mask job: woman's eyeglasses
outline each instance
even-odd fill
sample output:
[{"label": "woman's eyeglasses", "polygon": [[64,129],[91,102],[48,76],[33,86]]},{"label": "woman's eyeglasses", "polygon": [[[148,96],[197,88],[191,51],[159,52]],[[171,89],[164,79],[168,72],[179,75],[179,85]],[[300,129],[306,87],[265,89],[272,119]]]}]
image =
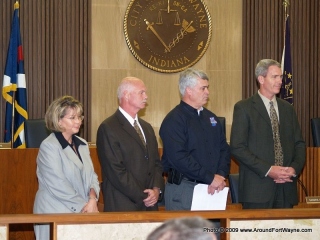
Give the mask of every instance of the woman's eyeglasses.
[{"label": "woman's eyeglasses", "polygon": [[66,117],[66,118],[71,120],[72,121],[78,120],[79,121],[83,121],[84,117],[85,116],[74,116],[70,117]]}]

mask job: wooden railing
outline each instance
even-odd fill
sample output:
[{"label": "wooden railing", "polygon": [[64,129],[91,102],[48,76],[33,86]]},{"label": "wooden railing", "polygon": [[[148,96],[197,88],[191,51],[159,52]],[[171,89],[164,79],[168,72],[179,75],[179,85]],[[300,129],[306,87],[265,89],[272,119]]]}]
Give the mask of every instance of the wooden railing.
[{"label": "wooden railing", "polygon": [[[38,184],[36,174],[36,160],[38,149],[1,149],[0,152],[0,194],[2,202],[0,205],[0,214],[32,213],[33,203]],[[306,164],[299,178],[306,189],[309,196],[320,196],[320,148],[307,148],[306,157]],[[95,170],[98,175],[99,181],[102,181],[101,173],[101,169],[97,153],[96,148],[90,148],[91,155]],[[234,173],[238,172],[239,168],[236,161],[232,159],[230,172]],[[299,202],[305,202],[305,194],[300,184],[299,187]],[[99,202],[103,203],[102,195]],[[158,149],[161,154],[163,149]],[[24,202],[20,200],[24,198]]]},{"label": "wooden railing", "polygon": [[[99,224],[122,223],[143,223],[162,222],[166,220],[174,218],[199,216],[208,219],[220,219],[220,221],[225,223],[223,227],[229,229],[233,221],[244,220],[248,221],[253,220],[272,220],[295,219],[311,219],[315,220],[320,219],[320,209],[308,209],[289,209],[255,210],[237,210],[215,211],[187,211],[141,212],[109,213],[85,214],[27,214],[5,215],[0,215],[0,226],[6,226],[9,228],[11,224],[22,224],[45,223],[51,223],[53,227],[53,240],[60,240],[57,238],[58,226],[63,225]],[[221,235],[221,239],[237,239],[230,237],[229,233]],[[320,235],[315,225],[313,230],[312,225],[307,227],[312,229],[314,234]],[[255,237],[250,232],[249,238]],[[257,223],[246,226],[250,228]],[[102,235],[100,239],[106,239]],[[27,239],[20,236],[20,239]],[[277,228],[278,226],[274,225],[273,227]],[[286,227],[284,224],[280,227]],[[123,232],[126,229],[122,229]],[[9,239],[14,239],[10,237]]]},{"label": "wooden railing", "polygon": [[[38,149],[0,149],[0,195],[1,199],[0,208],[0,214],[31,214],[33,211],[33,204],[35,195],[38,188],[38,184],[36,174],[36,160]],[[320,173],[320,148],[307,148],[306,156],[306,164],[299,178],[307,190],[309,196],[320,196],[320,178],[318,177]],[[101,182],[101,169],[97,154],[96,148],[89,148],[95,169]],[[13,226],[13,234],[22,235],[28,234],[33,236],[33,230],[32,226],[22,228]],[[301,186],[299,186],[299,198],[300,202],[305,202],[305,194]],[[232,159],[231,169],[231,173],[238,172],[238,164]],[[10,239],[33,239],[31,238],[11,237]],[[103,199],[101,195],[99,202],[103,203]],[[159,149],[160,154],[163,149]]]}]

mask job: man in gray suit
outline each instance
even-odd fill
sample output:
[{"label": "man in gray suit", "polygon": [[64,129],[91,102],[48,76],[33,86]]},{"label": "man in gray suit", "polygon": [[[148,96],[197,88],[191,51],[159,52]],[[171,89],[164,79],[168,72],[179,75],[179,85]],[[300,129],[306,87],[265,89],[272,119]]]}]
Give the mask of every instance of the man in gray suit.
[{"label": "man in gray suit", "polygon": [[164,180],[162,176],[162,167],[160,161],[158,150],[158,146],[154,131],[150,124],[138,117],[138,112],[145,107],[147,99],[146,88],[142,80],[132,77],[126,77],[122,81],[118,89],[118,93],[119,107],[114,114],[102,122],[98,129],[97,136],[97,146],[98,154],[102,169],[103,184],[102,189],[104,200],[104,211],[134,211],[157,210],[157,203],[160,195],[164,187]]},{"label": "man in gray suit", "polygon": [[[255,72],[259,89],[258,92],[251,97],[235,104],[234,109],[230,143],[232,156],[239,161],[240,166],[239,181],[239,200],[245,209],[286,208],[291,208],[298,203],[297,190],[297,176],[302,171],[305,161],[305,141],[303,140],[301,130],[293,106],[287,102],[276,97],[281,88],[282,82],[282,76],[281,65],[277,62],[271,59],[263,59],[257,64]],[[276,124],[272,124],[272,119],[275,119]]]}]

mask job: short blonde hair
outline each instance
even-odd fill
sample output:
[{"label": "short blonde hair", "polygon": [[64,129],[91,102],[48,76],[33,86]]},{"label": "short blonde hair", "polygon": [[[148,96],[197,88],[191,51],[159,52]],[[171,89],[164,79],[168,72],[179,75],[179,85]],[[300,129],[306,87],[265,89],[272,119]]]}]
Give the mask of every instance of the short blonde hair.
[{"label": "short blonde hair", "polygon": [[45,120],[47,128],[52,131],[58,132],[62,132],[64,129],[59,126],[59,120],[63,118],[67,114],[68,110],[72,109],[76,111],[78,115],[82,115],[83,113],[83,106],[79,101],[75,99],[71,96],[63,96],[61,97],[56,99],[51,103],[46,112],[45,116]]}]

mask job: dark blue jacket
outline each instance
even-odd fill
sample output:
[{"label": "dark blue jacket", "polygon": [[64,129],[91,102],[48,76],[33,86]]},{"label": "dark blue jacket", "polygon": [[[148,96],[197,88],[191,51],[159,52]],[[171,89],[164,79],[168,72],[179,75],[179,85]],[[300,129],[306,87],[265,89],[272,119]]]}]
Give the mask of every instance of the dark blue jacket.
[{"label": "dark blue jacket", "polygon": [[204,108],[198,116],[198,111],[186,103],[182,101],[174,109],[170,111],[163,121],[160,128],[160,136],[163,142],[163,149],[162,164],[165,172],[171,168],[175,169],[189,178],[203,182],[207,184],[211,184],[215,173],[225,177],[229,174],[230,166],[230,150],[228,145],[221,125],[216,115],[210,111]]}]

